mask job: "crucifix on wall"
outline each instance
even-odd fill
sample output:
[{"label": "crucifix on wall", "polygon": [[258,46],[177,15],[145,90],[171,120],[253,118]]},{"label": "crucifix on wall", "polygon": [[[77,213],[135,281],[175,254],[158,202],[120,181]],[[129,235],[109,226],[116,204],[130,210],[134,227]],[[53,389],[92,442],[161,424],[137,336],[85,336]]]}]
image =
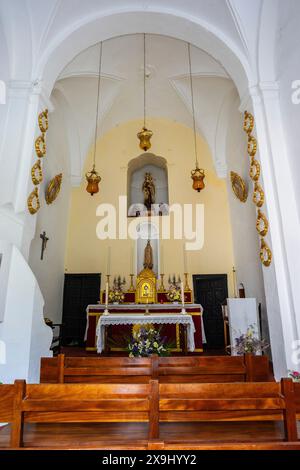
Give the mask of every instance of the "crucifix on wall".
[{"label": "crucifix on wall", "polygon": [[41,235],[40,233],[40,238],[42,239],[41,256],[41,258],[39,259],[43,260],[44,252],[46,248],[47,243],[49,239],[46,235],[46,234],[45,230]]}]

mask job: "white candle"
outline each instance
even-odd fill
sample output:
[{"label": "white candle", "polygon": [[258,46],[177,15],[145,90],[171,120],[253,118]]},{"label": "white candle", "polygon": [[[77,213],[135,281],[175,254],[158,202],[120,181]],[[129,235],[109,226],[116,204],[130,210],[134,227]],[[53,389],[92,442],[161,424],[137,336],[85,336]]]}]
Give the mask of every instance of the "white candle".
[{"label": "white candle", "polygon": [[108,293],[109,289],[109,286],[107,281],[106,283],[105,298],[105,304],[107,308],[108,304],[108,297],[109,291]]},{"label": "white candle", "polygon": [[161,244],[161,269],[160,273],[163,274],[164,274],[164,254],[163,247]]},{"label": "white candle", "polygon": [[189,272],[187,270],[187,254],[185,248],[185,243],[183,243],[183,259],[184,269],[184,273],[185,273]]},{"label": "white candle", "polygon": [[130,274],[134,274],[134,246],[132,245],[130,253]]},{"label": "white candle", "polygon": [[109,245],[107,252],[107,275],[110,275],[111,255],[111,248]]},{"label": "white candle", "polygon": [[184,285],[182,281],[181,283],[181,297],[183,308],[184,306]]}]

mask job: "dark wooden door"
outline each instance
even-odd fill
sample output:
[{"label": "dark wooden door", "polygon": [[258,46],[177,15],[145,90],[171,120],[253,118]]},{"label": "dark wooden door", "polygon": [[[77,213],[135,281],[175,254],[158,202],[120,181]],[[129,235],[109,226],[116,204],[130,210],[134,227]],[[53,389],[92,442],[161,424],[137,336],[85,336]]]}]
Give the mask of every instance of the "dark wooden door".
[{"label": "dark wooden door", "polygon": [[82,346],[84,342],[84,337],[86,325],[86,309],[89,304],[96,304],[100,297],[100,286],[101,274],[65,274],[63,304],[63,316],[62,343],[64,346],[69,345],[74,345]]},{"label": "dark wooden door", "polygon": [[220,275],[193,275],[193,281],[195,300],[196,303],[200,303],[204,309],[203,316],[204,325],[207,342],[207,349],[219,349],[224,347],[224,335],[222,311],[222,304],[228,297],[227,274],[222,274]]}]

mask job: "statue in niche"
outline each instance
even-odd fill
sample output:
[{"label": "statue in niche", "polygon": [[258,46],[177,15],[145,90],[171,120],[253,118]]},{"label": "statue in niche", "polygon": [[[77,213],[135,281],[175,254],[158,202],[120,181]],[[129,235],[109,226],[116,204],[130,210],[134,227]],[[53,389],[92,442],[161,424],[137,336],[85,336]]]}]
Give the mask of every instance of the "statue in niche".
[{"label": "statue in niche", "polygon": [[145,248],[144,255],[144,264],[143,262],[144,269],[148,269],[152,270],[153,266],[153,251],[150,241],[149,239]]},{"label": "statue in niche", "polygon": [[146,207],[148,211],[150,211],[153,204],[155,204],[155,187],[152,175],[148,172],[145,172],[145,177],[142,188],[144,195],[144,204]]}]

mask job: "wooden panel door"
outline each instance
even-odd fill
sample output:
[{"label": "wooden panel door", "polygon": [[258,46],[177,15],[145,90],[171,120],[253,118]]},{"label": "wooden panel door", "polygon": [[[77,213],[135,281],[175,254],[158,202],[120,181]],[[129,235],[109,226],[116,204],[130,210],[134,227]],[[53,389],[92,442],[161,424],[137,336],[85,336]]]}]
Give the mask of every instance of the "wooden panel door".
[{"label": "wooden panel door", "polygon": [[219,349],[224,348],[224,335],[222,311],[222,304],[228,297],[227,274],[221,274],[219,275],[194,275],[193,278],[194,293],[195,297],[195,302],[202,305],[204,310],[203,317],[205,331],[207,342],[207,349]]},{"label": "wooden panel door", "polygon": [[83,346],[84,340],[84,336],[86,325],[86,309],[89,304],[96,304],[100,297],[100,284],[101,274],[65,274],[63,305],[63,321],[62,341],[63,345],[74,345]]}]

